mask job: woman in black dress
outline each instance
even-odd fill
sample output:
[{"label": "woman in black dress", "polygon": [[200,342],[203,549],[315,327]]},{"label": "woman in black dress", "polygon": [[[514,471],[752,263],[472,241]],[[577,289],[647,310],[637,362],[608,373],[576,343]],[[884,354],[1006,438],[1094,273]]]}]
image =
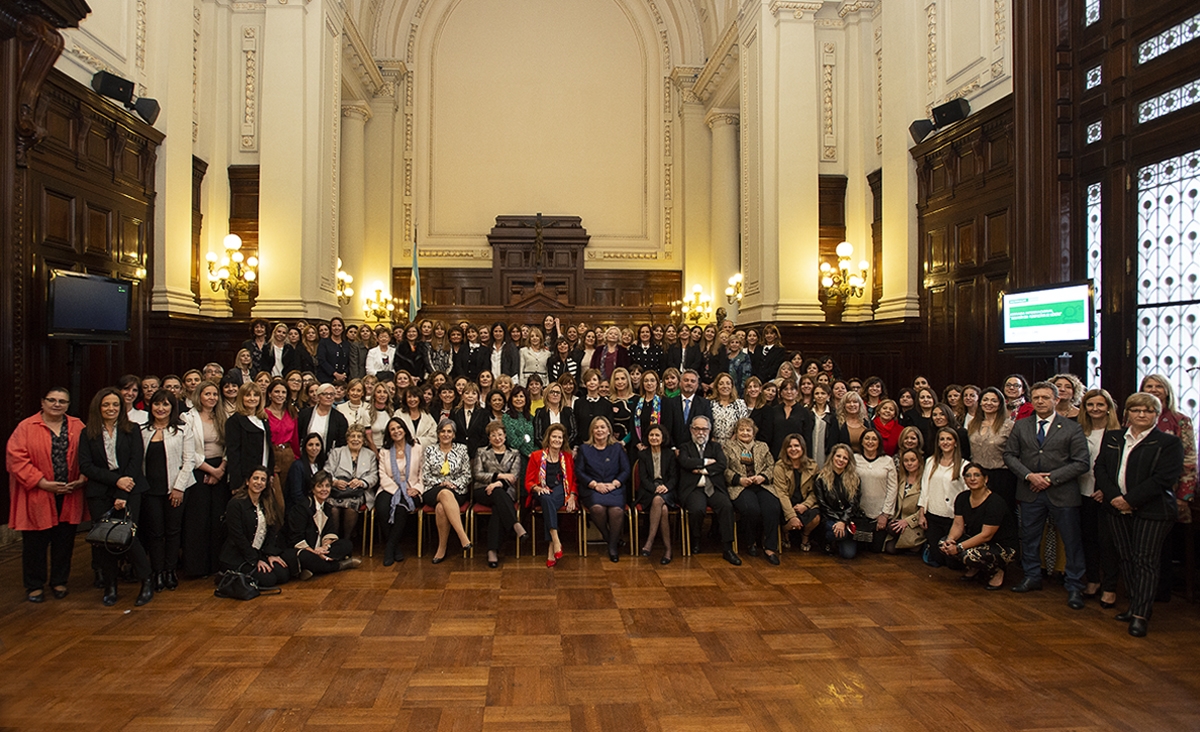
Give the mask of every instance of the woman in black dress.
[{"label": "woman in black dress", "polygon": [[637,465],[639,485],[636,503],[649,515],[647,538],[641,549],[642,557],[650,557],[656,534],[661,534],[664,549],[660,564],[667,565],[673,560],[670,532],[669,510],[677,507],[676,490],[678,478],[678,467],[674,452],[668,447],[665,429],[659,424],[652,424],[645,432],[646,447],[639,451]]}]

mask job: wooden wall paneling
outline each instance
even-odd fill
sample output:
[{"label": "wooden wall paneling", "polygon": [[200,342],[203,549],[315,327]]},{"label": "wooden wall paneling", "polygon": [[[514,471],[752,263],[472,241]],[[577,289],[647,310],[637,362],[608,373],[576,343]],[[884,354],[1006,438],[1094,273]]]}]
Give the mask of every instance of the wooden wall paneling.
[{"label": "wooden wall paneling", "polygon": [[[846,218],[845,195],[848,183],[847,177],[839,175],[820,175],[818,181],[819,185],[818,192],[819,199],[818,266],[826,261],[835,268],[838,263],[836,249],[837,245],[846,239]],[[825,311],[827,322],[840,322],[844,306],[841,302],[832,307],[826,301],[823,294],[819,294],[819,302]],[[855,251],[864,252],[867,242],[857,242]],[[813,272],[810,276],[819,279],[819,274]]]},{"label": "wooden wall paneling", "polygon": [[[669,303],[679,298],[682,290],[682,273],[675,271],[650,271],[587,269],[580,300],[576,303],[531,302],[529,306],[499,304],[513,296],[512,292],[499,293],[493,288],[493,270],[421,267],[421,283],[424,303],[419,316],[452,322],[467,320],[471,322],[488,323],[498,320],[540,321],[540,315],[553,311],[559,313],[564,322],[613,323],[625,324],[644,321],[648,318],[656,322],[666,322],[671,309]],[[404,293],[409,291],[410,268],[394,268],[392,282],[393,292]]]},{"label": "wooden wall paneling", "polygon": [[[247,258],[258,255],[259,217],[259,187],[260,169],[258,165],[230,165],[227,171],[230,193],[230,215],[228,225],[228,233],[238,235],[242,241],[242,253]],[[248,298],[230,297],[230,304],[235,317],[248,317],[259,293],[257,280],[251,287]]]},{"label": "wooden wall paneling", "polygon": [[[925,348],[939,357],[928,362],[926,375],[936,384],[973,382],[985,385],[998,382],[1003,372],[1016,369],[1011,358],[995,354],[999,339],[994,316],[995,294],[981,284],[989,282],[1008,282],[1013,262],[1012,228],[1009,224],[1014,198],[1014,168],[1011,154],[1014,123],[1011,96],[924,140],[912,150],[919,175],[918,227],[924,275]],[[1027,372],[1036,365],[1026,364],[1023,368]]]},{"label": "wooden wall paneling", "polygon": [[[799,351],[806,358],[821,358],[826,355],[833,356],[843,377],[879,375],[893,394],[900,387],[911,383],[917,372],[927,363],[926,335],[919,320],[832,324],[824,323],[779,323],[783,345],[791,351]],[[752,323],[745,326],[762,326]]]}]

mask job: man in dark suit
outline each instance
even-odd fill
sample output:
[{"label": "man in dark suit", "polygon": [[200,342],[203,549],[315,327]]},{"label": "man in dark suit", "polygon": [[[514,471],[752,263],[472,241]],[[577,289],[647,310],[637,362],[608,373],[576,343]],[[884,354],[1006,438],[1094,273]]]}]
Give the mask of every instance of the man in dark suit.
[{"label": "man in dark suit", "polygon": [[688,426],[696,416],[703,416],[712,421],[712,403],[698,392],[700,382],[698,372],[694,370],[683,371],[680,377],[680,394],[666,399],[663,411],[663,426],[670,435],[674,445],[681,445],[691,439]]},{"label": "man in dark suit", "polygon": [[1016,422],[1007,440],[1004,455],[1006,466],[1018,477],[1017,498],[1020,506],[1022,562],[1025,576],[1022,582],[1011,589],[1021,593],[1042,589],[1040,558],[1040,545],[1047,516],[1052,515],[1066,552],[1066,585],[1069,607],[1082,610],[1085,564],[1080,525],[1080,492],[1077,478],[1088,470],[1090,459],[1089,449],[1080,424],[1056,414],[1058,391],[1053,383],[1037,382],[1031,389],[1034,415]]},{"label": "man in dark suit", "polygon": [[1155,428],[1163,405],[1154,395],[1141,392],[1129,396],[1124,407],[1128,428],[1106,431],[1095,464],[1096,489],[1103,494],[1106,510],[1103,517],[1120,561],[1123,578],[1130,600],[1129,609],[1115,617],[1129,622],[1128,633],[1135,637],[1144,637],[1160,576],[1162,546],[1177,517],[1178,511],[1174,489],[1183,470],[1184,460],[1183,445],[1179,438]]},{"label": "man in dark suit", "polygon": [[692,539],[692,553],[698,553],[700,549],[699,539],[706,508],[712,508],[724,550],[722,557],[731,564],[739,567],[742,563],[732,547],[734,532],[733,506],[729,497],[725,477],[726,461],[723,448],[710,439],[711,419],[702,415],[693,418],[690,424],[690,438],[678,444],[679,484],[678,492],[680,503],[688,517]]}]

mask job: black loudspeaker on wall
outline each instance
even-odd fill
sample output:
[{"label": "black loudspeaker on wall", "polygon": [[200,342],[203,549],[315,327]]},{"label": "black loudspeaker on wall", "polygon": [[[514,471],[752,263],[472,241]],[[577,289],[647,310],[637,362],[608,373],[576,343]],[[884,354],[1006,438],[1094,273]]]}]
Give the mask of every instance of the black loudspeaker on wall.
[{"label": "black loudspeaker on wall", "polygon": [[969,102],[965,99],[960,98],[932,108],[933,117],[936,127],[940,129],[948,125],[966,118],[970,113],[970,107]]},{"label": "black loudspeaker on wall", "polygon": [[133,104],[133,108],[142,119],[149,125],[154,125],[160,112],[160,104],[154,98],[141,97]]},{"label": "black loudspeaker on wall", "polygon": [[92,87],[98,93],[127,105],[131,104],[134,91],[134,86],[133,82],[105,71],[99,71],[93,76]]}]

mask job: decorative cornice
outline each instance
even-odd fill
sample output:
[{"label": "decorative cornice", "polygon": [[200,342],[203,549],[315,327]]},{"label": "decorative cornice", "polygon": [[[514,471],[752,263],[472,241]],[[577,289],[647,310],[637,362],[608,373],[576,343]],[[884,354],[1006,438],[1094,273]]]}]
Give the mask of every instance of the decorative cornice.
[{"label": "decorative cornice", "polygon": [[736,63],[738,58],[738,27],[735,21],[727,29],[705,65],[698,74],[692,88],[699,100],[706,101]]},{"label": "decorative cornice", "polygon": [[346,15],[343,19],[342,28],[342,52],[345,60],[346,68],[354,73],[365,88],[373,95],[380,94],[384,89],[387,83],[383,77],[372,56],[369,49],[350,16]]},{"label": "decorative cornice", "polygon": [[[424,259],[433,259],[437,258],[446,259],[490,259],[492,255],[491,249],[430,249],[423,246],[419,251],[419,258]],[[402,256],[407,260],[411,260],[412,252],[412,247],[403,250]]]},{"label": "decorative cornice", "polygon": [[844,18],[848,15],[865,10],[874,10],[878,4],[876,0],[844,0],[838,8],[838,13],[839,17]]},{"label": "decorative cornice", "polygon": [[804,19],[804,13],[807,12],[814,14],[823,8],[823,2],[800,2],[792,0],[772,0],[768,10],[773,16],[778,17],[781,11],[792,11],[794,19],[799,20]]},{"label": "decorative cornice", "polygon": [[589,248],[587,252],[587,259],[594,260],[598,259],[611,260],[654,260],[658,259],[660,255],[658,251],[648,252],[626,251],[599,251]]}]

